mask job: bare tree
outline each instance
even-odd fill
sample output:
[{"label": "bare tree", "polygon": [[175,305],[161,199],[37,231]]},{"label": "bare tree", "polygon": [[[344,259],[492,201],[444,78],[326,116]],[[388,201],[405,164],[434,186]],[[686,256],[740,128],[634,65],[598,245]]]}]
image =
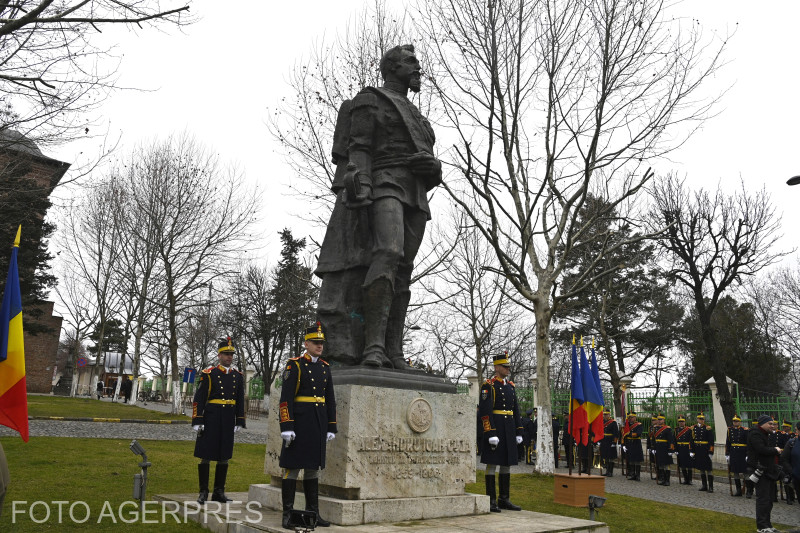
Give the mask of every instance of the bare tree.
[{"label": "bare tree", "polygon": [[185,1],[143,0],[118,1],[114,0],[18,0],[0,3],[0,129],[15,129],[38,143],[49,144],[62,143],[88,133],[91,121],[82,115],[97,108],[116,84],[117,59],[107,44],[98,45],[95,38],[103,28],[112,25],[125,25],[132,29],[147,27],[181,27],[192,22],[188,14],[189,7]]},{"label": "bare tree", "polygon": [[[610,0],[519,0],[514,2],[453,0],[419,3],[419,17],[428,76],[435,86],[443,120],[456,140],[450,163],[457,172],[444,180],[449,195],[465,211],[494,249],[500,271],[521,301],[527,302],[536,319],[537,403],[540,418],[550,420],[550,322],[553,311],[606,273],[586,271],[569,287],[556,286],[572,249],[586,238],[592,219],[578,224],[578,213],[590,192],[605,201],[609,209],[622,210],[653,174],[643,166],[646,160],[669,152],[687,138],[674,136],[674,125],[695,126],[708,116],[713,100],[699,101],[695,90],[718,68],[722,44],[709,52],[695,26],[686,27],[664,15],[662,2]],[[543,473],[553,472],[551,425],[540,425],[537,470]],[[596,261],[621,243],[594,248]]]},{"label": "bare tree", "polygon": [[779,237],[780,218],[776,216],[768,194],[763,189],[753,195],[743,188],[731,194],[724,193],[720,187],[711,192],[703,190],[691,191],[676,176],[669,176],[657,182],[653,191],[654,207],[649,218],[651,227],[668,227],[660,241],[669,262],[668,274],[688,292],[696,313],[707,364],[711,369],[727,424],[731,424],[735,406],[727,383],[724,359],[720,356],[723,345],[712,324],[712,319],[720,299],[749,276],[753,276],[785,255],[775,246]]},{"label": "bare tree", "polygon": [[73,370],[73,376],[70,391],[70,397],[76,396],[78,380],[75,372],[78,357],[82,354],[82,343],[87,337],[92,325],[96,323],[97,308],[94,298],[95,293],[90,284],[84,283],[82,278],[76,275],[69,267],[63,269],[59,276],[60,282],[55,288],[56,295],[65,310],[64,319],[71,330],[65,332],[66,338],[62,341],[63,345],[69,349],[69,360]]},{"label": "bare tree", "polygon": [[428,294],[422,298],[426,310],[420,321],[425,331],[430,334],[434,349],[428,352],[437,355],[436,362],[450,377],[459,377],[466,371],[474,372],[479,379],[487,376],[487,369],[492,369],[492,356],[507,350],[512,354],[515,364],[525,362],[517,360],[520,354],[517,347],[531,341],[532,326],[521,319],[520,312],[524,310],[505,294],[511,284],[497,271],[495,255],[487,243],[463,212],[452,211],[449,224],[441,224],[442,231],[432,240],[454,243],[454,248],[437,273],[421,278],[419,283]]},{"label": "bare tree", "polygon": [[[139,206],[153,228],[153,246],[158,257],[158,281],[163,291],[163,298],[152,300],[164,312],[167,325],[169,356],[173,382],[178,383],[180,379],[178,360],[178,328],[191,314],[192,309],[202,304],[201,294],[208,283],[222,276],[231,275],[237,265],[232,260],[239,252],[243,252],[249,237],[247,230],[254,217],[260,196],[255,191],[247,190],[235,169],[223,167],[218,157],[184,133],[153,144],[139,153],[147,162],[141,167],[146,170],[138,178],[145,202]],[[176,387],[173,396],[173,412],[180,413],[181,399],[180,387]]]},{"label": "bare tree", "polygon": [[104,366],[104,340],[106,324],[118,314],[121,302],[115,286],[116,282],[115,274],[119,257],[119,253],[124,236],[121,232],[114,209],[119,203],[119,197],[122,193],[121,183],[112,175],[99,183],[96,187],[87,190],[85,195],[72,203],[66,215],[64,238],[64,242],[61,248],[66,254],[69,264],[80,280],[92,289],[97,323],[91,324],[98,334],[96,363],[93,372],[91,385],[93,388]]}]

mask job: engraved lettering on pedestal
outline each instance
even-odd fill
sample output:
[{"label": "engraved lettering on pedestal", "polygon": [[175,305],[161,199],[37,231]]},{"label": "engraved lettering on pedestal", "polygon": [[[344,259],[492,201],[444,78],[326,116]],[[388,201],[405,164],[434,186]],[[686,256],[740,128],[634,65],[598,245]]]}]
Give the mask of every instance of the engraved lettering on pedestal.
[{"label": "engraved lettering on pedestal", "polygon": [[416,433],[422,433],[426,431],[431,427],[433,419],[433,415],[431,406],[428,401],[422,398],[417,398],[410,403],[407,413],[407,422],[410,428]]}]

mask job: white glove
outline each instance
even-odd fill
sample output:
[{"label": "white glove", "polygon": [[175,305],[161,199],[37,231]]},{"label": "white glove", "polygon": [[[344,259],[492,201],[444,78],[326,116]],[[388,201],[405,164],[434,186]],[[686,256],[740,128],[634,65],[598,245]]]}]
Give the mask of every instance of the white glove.
[{"label": "white glove", "polygon": [[192,429],[196,432],[200,431],[204,429],[204,425],[194,425],[193,424]]},{"label": "white glove", "polygon": [[710,453],[708,454],[710,458],[713,458],[714,453],[713,455],[713,453]]},{"label": "white glove", "polygon": [[242,428],[243,427],[237,425],[235,426],[234,427],[234,433],[238,433]]},{"label": "white glove", "polygon": [[730,458],[729,455],[727,455],[726,454],[725,459],[728,464],[730,462]]},{"label": "white glove", "polygon": [[293,441],[296,437],[296,435],[294,431],[284,431],[286,432],[281,432],[281,437],[285,442],[287,445]]},{"label": "white glove", "polygon": [[669,455],[674,458],[677,454],[676,452],[670,452]]},{"label": "white glove", "polygon": [[622,446],[622,450],[625,452],[627,452],[627,448],[626,446]]},{"label": "white glove", "polygon": [[689,453],[690,458],[694,458],[695,457],[695,453],[694,452],[690,452],[690,455]]},{"label": "white glove", "polygon": [[329,442],[335,439],[335,434],[330,432],[327,432],[326,441]]},{"label": "white glove", "polygon": [[616,444],[617,451],[618,450],[622,449],[621,448],[621,445],[620,444]]},{"label": "white glove", "polygon": [[655,453],[656,453],[654,449],[651,449],[650,452],[651,455],[655,455]]},{"label": "white glove", "polygon": [[499,443],[500,442],[499,437],[495,436],[489,438],[488,441],[491,446],[497,446]]},{"label": "white glove", "polygon": [[522,436],[516,436],[516,443],[519,444],[517,445],[522,444],[523,440]]}]

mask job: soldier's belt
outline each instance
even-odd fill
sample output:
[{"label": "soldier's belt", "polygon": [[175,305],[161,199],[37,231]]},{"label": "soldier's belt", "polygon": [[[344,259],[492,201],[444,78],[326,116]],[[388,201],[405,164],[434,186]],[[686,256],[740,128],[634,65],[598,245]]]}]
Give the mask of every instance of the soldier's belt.
[{"label": "soldier's belt", "polygon": [[294,399],[295,402],[318,403],[325,403],[325,398],[317,396],[296,396]]},{"label": "soldier's belt", "polygon": [[492,410],[493,414],[508,415],[513,415],[513,411],[509,410]]},{"label": "soldier's belt", "polygon": [[627,437],[627,440],[641,440],[641,437]]},{"label": "soldier's belt", "polygon": [[234,405],[236,404],[236,400],[235,400],[214,399],[208,401],[208,403],[213,404],[230,405]]},{"label": "soldier's belt", "polygon": [[656,439],[655,442],[659,443],[663,443],[670,442],[666,439]]},{"label": "soldier's belt", "polygon": [[612,434],[608,433],[604,433],[604,436],[615,436]]},{"label": "soldier's belt", "polygon": [[694,441],[695,444],[708,444],[708,441]]},{"label": "soldier's belt", "polygon": [[733,443],[732,446],[737,447],[746,447],[747,445],[748,444]]}]

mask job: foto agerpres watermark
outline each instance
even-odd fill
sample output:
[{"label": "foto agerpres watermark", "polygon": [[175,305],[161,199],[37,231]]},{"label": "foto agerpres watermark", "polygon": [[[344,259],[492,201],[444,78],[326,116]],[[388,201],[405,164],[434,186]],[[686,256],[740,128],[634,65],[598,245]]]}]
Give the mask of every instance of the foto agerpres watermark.
[{"label": "foto agerpres watermark", "polygon": [[242,509],[236,501],[223,504],[219,502],[208,502],[202,507],[194,502],[183,503],[172,501],[159,502],[153,501],[140,502],[129,500],[117,504],[106,500],[98,510],[85,501],[16,501],[12,501],[12,523],[28,518],[36,524],[53,523],[61,524],[68,523],[82,524],[87,523],[131,524],[136,523],[148,524],[185,523],[193,521],[225,523],[230,522],[259,522],[263,517],[259,503],[250,500]]}]

